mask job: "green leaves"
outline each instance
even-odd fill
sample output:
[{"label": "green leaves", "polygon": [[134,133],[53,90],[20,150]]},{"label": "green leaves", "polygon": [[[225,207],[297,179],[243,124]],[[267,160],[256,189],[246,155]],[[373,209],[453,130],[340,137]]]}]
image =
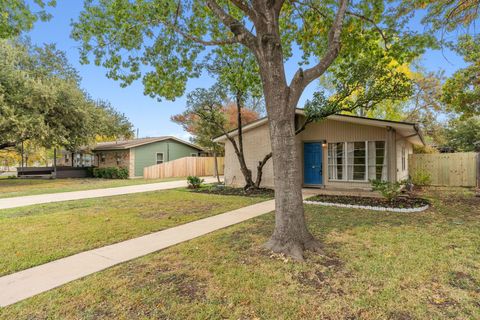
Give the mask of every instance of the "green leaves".
[{"label": "green leaves", "polygon": [[[92,58],[95,63],[108,69],[107,77],[120,81],[123,87],[138,79],[142,79],[145,95],[172,100],[184,94],[188,79],[198,77],[203,69],[207,69],[227,90],[247,92],[256,98],[263,95],[258,62],[258,53],[240,43],[231,44],[233,34],[215,13],[211,11],[204,1],[196,0],[181,1],[117,0],[87,1],[78,21],[73,24],[72,37],[81,43],[82,62],[87,63]],[[351,3],[344,24],[341,53],[337,60],[337,70],[343,67],[346,72],[360,63],[356,69],[365,68],[365,60],[394,60],[401,65],[419,56],[427,45],[431,45],[431,37],[414,33],[405,28],[403,23],[397,20],[384,0],[371,0]],[[299,64],[311,64],[325,54],[329,41],[329,31],[336,14],[338,2],[331,0],[319,1],[288,1],[283,4],[278,23],[281,38],[282,54],[285,61],[291,58]],[[251,16],[229,1],[216,1],[223,11],[239,21],[243,28],[250,30],[254,36],[261,24],[252,22]]]},{"label": "green leaves", "polygon": [[408,13],[420,9],[427,13],[423,15],[422,22],[423,24],[431,26],[434,31],[439,30],[450,32],[451,31],[462,29],[467,30],[475,21],[478,17],[478,8],[480,4],[480,0],[466,0],[462,1],[442,0],[403,0],[398,7],[398,11],[402,14]]},{"label": "green leaves", "polygon": [[128,136],[132,134],[130,122],[122,115],[115,111],[107,102],[93,102],[79,86],[79,75],[67,61],[63,52],[57,50],[54,46],[36,47],[28,43],[0,40],[0,140],[3,147],[15,146],[22,141],[29,141],[43,147],[62,146],[68,149],[73,150],[94,140],[97,136],[114,137],[121,135]]},{"label": "green leaves", "polygon": [[446,131],[446,136],[448,140],[448,147],[452,147],[454,150],[459,151],[465,152],[480,151],[480,116],[476,116],[463,120],[459,120],[459,119],[451,121]]},{"label": "green leaves", "polygon": [[[205,26],[201,24],[198,16],[202,16],[202,10],[189,1],[176,2],[172,1],[136,1],[120,0],[112,1],[102,0],[98,2],[87,1],[78,21],[73,24],[72,38],[82,43],[81,56],[82,63],[89,63],[91,55],[95,64],[108,69],[107,77],[120,81],[122,86],[130,85],[134,81],[141,78],[145,88],[145,94],[155,97],[173,100],[184,93],[187,79],[200,76],[201,63],[198,59],[203,46],[187,38],[181,36],[178,32],[188,27],[191,37],[200,36],[205,33]],[[185,19],[182,12],[194,13],[198,14]]]},{"label": "green leaves", "polygon": [[45,11],[45,7],[50,6],[56,6],[56,0],[45,1],[41,0],[35,0],[33,6],[37,8],[31,9],[32,1],[18,0],[0,0],[0,6],[1,10],[0,15],[0,39],[14,38],[20,35],[22,31],[29,31],[37,20],[46,21],[50,19],[51,15]]},{"label": "green leaves", "polygon": [[480,79],[480,35],[472,36],[466,35],[459,38],[458,44],[454,48],[458,53],[464,57],[465,62],[469,63],[468,66],[455,72],[444,84],[442,92],[442,99],[449,110],[459,113],[464,117],[469,117],[480,114],[480,83],[478,79]]}]

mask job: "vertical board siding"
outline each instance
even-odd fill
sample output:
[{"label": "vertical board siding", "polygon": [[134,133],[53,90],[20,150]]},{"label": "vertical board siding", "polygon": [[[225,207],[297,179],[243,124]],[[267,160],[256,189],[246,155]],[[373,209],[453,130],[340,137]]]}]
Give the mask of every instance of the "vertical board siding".
[{"label": "vertical board siding", "polygon": [[449,154],[413,154],[409,156],[410,175],[414,175],[417,171],[425,171],[429,173],[431,178],[431,185],[440,186],[455,186],[472,187],[476,185],[477,175],[477,153],[451,153]]},{"label": "vertical board siding", "polygon": [[[214,157],[185,157],[175,160],[166,162],[161,164],[145,167],[143,174],[145,179],[158,179],[175,177],[198,176],[214,176]],[[219,175],[223,175],[224,169],[224,157],[217,157]]]}]

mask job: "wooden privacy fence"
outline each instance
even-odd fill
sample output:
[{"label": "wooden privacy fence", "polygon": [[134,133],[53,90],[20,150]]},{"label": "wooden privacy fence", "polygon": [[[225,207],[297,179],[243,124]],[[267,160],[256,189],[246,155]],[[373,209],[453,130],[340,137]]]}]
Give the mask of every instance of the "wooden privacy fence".
[{"label": "wooden privacy fence", "polygon": [[[148,179],[152,179],[176,177],[197,176],[214,176],[214,157],[186,157],[147,167],[144,168],[144,178]],[[217,157],[219,175],[223,175],[224,169],[224,157]]]},{"label": "wooden privacy fence", "polygon": [[479,171],[479,154],[471,152],[466,153],[455,153],[433,154],[413,154],[409,156],[409,173],[412,177],[416,172],[423,171],[429,173],[431,180],[431,185],[440,186],[456,186],[473,187],[477,185]]}]

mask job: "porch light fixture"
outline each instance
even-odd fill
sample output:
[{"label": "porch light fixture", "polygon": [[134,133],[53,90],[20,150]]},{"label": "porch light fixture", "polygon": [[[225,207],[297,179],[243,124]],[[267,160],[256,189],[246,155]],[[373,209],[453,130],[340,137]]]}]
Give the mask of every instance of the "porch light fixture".
[{"label": "porch light fixture", "polygon": [[322,147],[327,147],[327,141],[326,140],[322,140]]}]

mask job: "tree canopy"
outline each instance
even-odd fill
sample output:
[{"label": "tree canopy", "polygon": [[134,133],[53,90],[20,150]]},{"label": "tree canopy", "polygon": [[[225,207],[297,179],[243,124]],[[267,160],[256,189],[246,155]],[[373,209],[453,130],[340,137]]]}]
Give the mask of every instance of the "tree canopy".
[{"label": "tree canopy", "polygon": [[19,36],[22,31],[27,31],[33,28],[34,23],[39,20],[46,21],[50,19],[51,15],[45,10],[47,6],[56,6],[56,0],[36,0],[32,1],[18,0],[0,0],[0,7],[2,11],[0,13],[0,39],[13,38]]},{"label": "tree canopy", "polygon": [[462,56],[465,61],[468,65],[464,68],[457,70],[445,83],[443,87],[442,99],[449,110],[460,114],[466,117],[480,114],[480,53],[480,35],[472,36],[468,35],[464,35],[459,38],[458,42],[454,47],[455,51]]},{"label": "tree canopy", "polygon": [[468,30],[478,17],[480,2],[479,0],[464,0],[460,1],[448,0],[403,0],[400,6],[399,13],[402,14],[416,10],[425,10],[426,14],[422,17],[422,24],[432,27],[433,30],[440,30],[444,32],[458,31],[459,27],[468,32]]},{"label": "tree canopy", "polygon": [[480,151],[480,116],[475,116],[462,121],[457,119],[452,121],[446,131],[446,136],[448,140],[448,147],[453,148],[453,150],[465,152]]},{"label": "tree canopy", "polygon": [[[249,6],[242,1],[225,2],[220,4],[215,1],[86,1],[84,10],[73,26],[72,36],[82,43],[81,54],[83,62],[88,63],[93,54],[94,63],[109,69],[107,76],[120,81],[122,85],[127,85],[136,79],[142,79],[146,93],[152,96],[173,99],[184,94],[187,78],[198,77],[206,62],[221,62],[224,55],[253,60],[256,53],[251,51],[255,35],[248,30],[254,8],[244,9]],[[344,23],[347,32],[342,33],[342,48],[338,66],[343,66],[344,71],[360,60],[366,67],[365,60],[376,61],[380,64],[389,63],[393,60],[401,64],[419,55],[430,38],[402,28],[406,22],[391,12],[384,1],[373,0],[350,4]],[[301,66],[311,64],[314,59],[327,53],[329,42],[328,32],[335,17],[337,1],[306,2],[292,1],[286,2],[281,1],[279,25],[282,43],[283,59],[295,59]],[[259,77],[258,62],[248,63],[248,78],[254,81],[252,75]],[[300,57],[293,54],[294,46],[299,46],[303,53]],[[224,73],[221,79],[228,81],[228,73]],[[233,66],[232,71],[244,72]],[[231,23],[237,24],[233,32]],[[379,24],[383,24],[384,28],[380,29]]]},{"label": "tree canopy", "polygon": [[41,47],[34,46],[29,43],[10,40],[0,40],[0,149],[15,146],[24,141],[29,141],[43,147],[61,146],[72,150],[93,141],[96,136],[109,136],[113,137],[123,135],[127,136],[132,134],[131,125],[124,115],[117,112],[106,102],[94,102],[80,87],[80,78],[77,72],[68,62],[64,53],[58,50],[52,45]]}]

